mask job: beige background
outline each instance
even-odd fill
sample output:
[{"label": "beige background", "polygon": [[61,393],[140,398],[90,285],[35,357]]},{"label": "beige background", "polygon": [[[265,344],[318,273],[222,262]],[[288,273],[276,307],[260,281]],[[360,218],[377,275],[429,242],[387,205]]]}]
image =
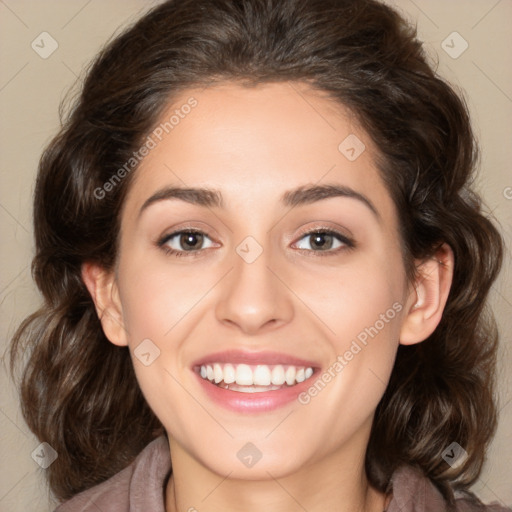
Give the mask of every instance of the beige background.
[{"label": "beige background", "polygon": [[[39,299],[30,276],[29,266],[33,251],[31,227],[31,200],[37,163],[41,151],[58,128],[58,105],[63,96],[82,74],[84,67],[111,35],[157,2],[144,2],[140,0],[59,0],[0,0],[0,101],[1,123],[0,254],[1,354],[4,350],[16,325],[37,306]],[[512,328],[511,252],[512,236],[512,65],[512,30],[512,0],[387,0],[399,7],[411,21],[417,22],[420,38],[425,41],[432,57],[439,61],[440,74],[464,89],[483,151],[482,172],[478,184],[489,208],[500,222],[508,245],[507,261],[500,278],[493,288],[491,298],[502,332],[499,375],[501,416],[499,430],[491,449],[485,471],[473,489],[486,501],[498,500],[503,504],[512,505],[512,388],[511,380],[512,354],[511,336]],[[53,506],[44,485],[44,472],[30,456],[39,443],[28,430],[21,417],[16,394],[2,366],[0,374],[0,469],[0,511],[50,511]],[[58,42],[58,49],[46,59],[41,58],[30,45],[43,32],[47,32]],[[452,53],[462,48],[463,40],[451,35],[456,30],[470,46],[456,59],[445,52],[441,45],[446,38]]]}]

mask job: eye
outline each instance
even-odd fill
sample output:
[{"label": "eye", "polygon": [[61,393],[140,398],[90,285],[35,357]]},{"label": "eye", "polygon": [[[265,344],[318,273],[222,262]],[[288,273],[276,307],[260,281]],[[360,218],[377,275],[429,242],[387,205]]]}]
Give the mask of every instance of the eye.
[{"label": "eye", "polygon": [[[156,244],[167,253],[178,257],[185,256],[197,256],[202,250],[214,247],[214,243],[206,233],[196,230],[187,229],[174,232],[163,236]],[[350,239],[338,232],[328,229],[318,229],[304,233],[298,241],[294,244],[298,249],[310,252],[332,254],[343,250],[347,250],[355,247],[355,243]]]},{"label": "eye", "polygon": [[298,249],[316,252],[338,252],[338,250],[349,249],[355,246],[354,242],[340,233],[330,230],[317,230],[319,229],[302,234],[303,235],[296,244]]},{"label": "eye", "polygon": [[158,245],[167,252],[174,255],[179,256],[185,255],[185,253],[196,253],[199,251],[213,246],[213,243],[206,233],[194,230],[182,230],[166,235],[160,240],[158,241]]}]

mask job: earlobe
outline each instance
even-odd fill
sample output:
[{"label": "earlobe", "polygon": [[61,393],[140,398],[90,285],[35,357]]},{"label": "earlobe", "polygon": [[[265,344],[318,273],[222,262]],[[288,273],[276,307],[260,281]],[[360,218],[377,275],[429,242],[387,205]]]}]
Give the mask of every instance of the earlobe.
[{"label": "earlobe", "polygon": [[418,270],[418,277],[413,286],[406,305],[406,315],[403,321],[400,336],[400,343],[406,345],[422,342],[432,334],[441,320],[451,287],[453,275],[454,259],[453,251],[447,244],[443,244],[431,258],[420,263]]},{"label": "earlobe", "polygon": [[87,262],[83,264],[81,269],[82,279],[86,286],[92,298],[105,335],[114,344],[120,346],[126,346],[128,343],[123,318],[122,309],[114,273],[106,270],[102,267],[96,264]]}]

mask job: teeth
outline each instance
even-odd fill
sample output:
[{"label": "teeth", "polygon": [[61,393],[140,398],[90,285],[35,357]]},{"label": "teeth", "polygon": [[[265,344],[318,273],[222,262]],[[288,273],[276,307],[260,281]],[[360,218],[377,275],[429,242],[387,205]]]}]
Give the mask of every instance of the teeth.
[{"label": "teeth", "polygon": [[200,373],[201,377],[225,388],[230,384],[229,389],[237,389],[241,386],[251,386],[251,388],[245,388],[244,391],[251,392],[266,391],[270,389],[278,389],[286,383],[288,386],[292,386],[310,378],[313,374],[313,369],[310,367],[301,367],[278,365],[273,366],[263,365],[258,365],[252,366],[245,364],[231,365],[233,364],[214,363],[200,366]]},{"label": "teeth", "polygon": [[218,364],[214,364],[213,368],[214,380],[217,384],[223,380],[223,372],[221,366]]},{"label": "teeth", "polygon": [[253,373],[253,384],[260,386],[269,386],[271,383],[271,372],[267,365],[258,365]]},{"label": "teeth", "polygon": [[224,366],[223,373],[223,379],[224,383],[229,384],[235,382],[236,377],[236,373],[234,368],[231,364],[227,364]]},{"label": "teeth", "polygon": [[252,393],[265,392],[271,390],[276,390],[280,389],[280,386],[239,386],[235,384],[229,385],[222,385],[222,384],[218,386],[227,389],[231,389],[229,390],[245,393]]},{"label": "teeth", "polygon": [[295,383],[296,370],[294,367],[290,367],[286,370],[285,377],[286,383],[291,386],[292,385]]},{"label": "teeth", "polygon": [[238,364],[236,371],[236,384],[241,385],[253,385],[253,374],[251,369],[249,365],[243,364]]},{"label": "teeth", "polygon": [[[271,377],[273,386],[274,385],[283,385],[285,381],[285,374],[284,369],[282,365],[276,365],[272,370],[272,377]],[[313,373],[312,369],[311,371],[311,375]]]}]

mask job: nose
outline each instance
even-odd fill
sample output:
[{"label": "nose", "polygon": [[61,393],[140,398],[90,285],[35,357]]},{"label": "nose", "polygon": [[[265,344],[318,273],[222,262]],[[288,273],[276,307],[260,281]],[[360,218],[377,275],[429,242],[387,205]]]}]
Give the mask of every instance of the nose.
[{"label": "nose", "polygon": [[291,292],[285,285],[278,271],[272,267],[269,252],[264,250],[260,256],[250,264],[236,253],[233,259],[234,268],[226,277],[222,284],[222,290],[215,309],[216,317],[220,322],[230,327],[234,327],[246,334],[254,334],[271,329],[277,328],[291,321],[294,313]]}]

